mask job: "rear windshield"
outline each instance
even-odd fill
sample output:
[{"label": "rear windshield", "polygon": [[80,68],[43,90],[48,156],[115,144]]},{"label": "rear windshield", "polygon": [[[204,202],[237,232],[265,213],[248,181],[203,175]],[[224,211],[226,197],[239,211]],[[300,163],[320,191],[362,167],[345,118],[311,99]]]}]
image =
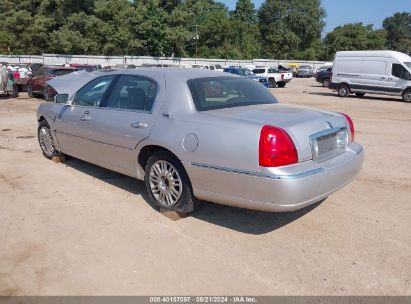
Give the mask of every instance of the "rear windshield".
[{"label": "rear windshield", "polygon": [[56,70],[51,70],[50,73],[56,76],[60,76],[68,74],[74,72],[74,70],[72,69],[54,69]]},{"label": "rear windshield", "polygon": [[187,81],[195,106],[198,111],[202,111],[252,105],[277,103],[277,101],[273,95],[260,83],[246,78],[238,77],[211,77],[205,78],[192,79]]}]

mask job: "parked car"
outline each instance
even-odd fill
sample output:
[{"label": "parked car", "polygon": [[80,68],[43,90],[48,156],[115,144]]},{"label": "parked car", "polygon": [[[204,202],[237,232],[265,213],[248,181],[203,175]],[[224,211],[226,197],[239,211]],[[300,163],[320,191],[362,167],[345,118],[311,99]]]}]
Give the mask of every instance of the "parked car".
[{"label": "parked car", "polygon": [[281,71],[276,68],[270,67],[257,67],[257,68],[253,70],[253,73],[259,76],[264,77],[268,79],[268,81],[272,83],[274,87],[276,86],[281,87],[285,87],[286,84],[292,80],[293,76],[292,77],[292,72],[287,72]]},{"label": "parked car", "polygon": [[315,77],[317,78],[318,74],[323,71],[325,71],[330,68],[332,68],[332,65],[324,65],[326,66],[322,66],[315,71],[314,76]]},{"label": "parked car", "polygon": [[12,71],[8,71],[5,67],[0,66],[0,96],[5,96],[18,97],[19,91],[17,85],[17,84],[14,79],[13,73]]},{"label": "parked car", "polygon": [[314,76],[314,73],[312,67],[307,65],[301,65],[303,66],[299,66],[296,73],[296,77],[303,78],[309,78]]},{"label": "parked car", "polygon": [[76,68],[71,67],[55,66],[43,66],[38,69],[32,76],[28,81],[28,87],[27,89],[29,97],[34,97],[39,95],[44,97],[45,101],[50,101],[56,93],[54,89],[47,84],[47,80],[48,81],[55,77],[65,75],[76,71]]},{"label": "parked car", "polygon": [[137,67],[136,65],[132,64],[118,64],[114,66],[114,69],[136,69]]},{"label": "parked car", "polygon": [[411,102],[411,57],[403,53],[392,51],[345,51],[336,53],[333,69],[333,76],[330,88],[338,92],[338,96],[345,97],[351,93],[361,97],[368,93],[381,94],[397,96],[401,96],[405,102]]},{"label": "parked car", "polygon": [[7,65],[7,69],[13,74],[13,80],[15,84],[16,84],[19,91],[27,91],[27,82],[31,74],[31,71],[30,64],[22,63],[10,63]]},{"label": "parked car", "polygon": [[271,82],[269,82],[267,78],[262,76],[258,76],[252,73],[251,70],[243,68],[232,67],[226,68],[222,71],[237,75],[246,77],[252,80],[257,81],[264,85],[264,86],[268,88],[272,88],[274,87]]},{"label": "parked car", "polygon": [[348,115],[326,111],[317,111],[309,108],[280,104],[270,92],[252,80],[231,74],[204,70],[159,68],[155,69],[124,70],[79,78],[68,75],[48,81],[60,94],[56,95],[53,103],[42,103],[37,110],[39,145],[47,159],[63,153],[145,181],[149,201],[156,207],[181,212],[194,211],[199,199],[246,208],[270,211],[288,211],[295,210],[322,200],[352,180],[360,170],[363,158],[363,149],[354,139],[354,126]]},{"label": "parked car", "polygon": [[320,71],[318,75],[316,77],[316,81],[322,84],[323,87],[328,87],[331,81],[332,75],[332,69],[333,68],[329,67],[325,70]]},{"label": "parked car", "polygon": [[83,70],[90,72],[96,71],[98,70],[102,70],[101,65],[97,65],[83,64],[69,64],[69,66],[74,68],[78,71]]}]

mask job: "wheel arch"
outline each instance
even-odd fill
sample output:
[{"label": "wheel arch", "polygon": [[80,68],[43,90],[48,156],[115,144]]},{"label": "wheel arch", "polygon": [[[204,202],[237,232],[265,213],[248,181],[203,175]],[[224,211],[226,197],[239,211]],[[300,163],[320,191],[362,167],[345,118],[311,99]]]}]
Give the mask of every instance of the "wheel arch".
[{"label": "wheel arch", "polygon": [[170,150],[162,146],[153,144],[149,144],[141,148],[138,154],[137,160],[142,169],[144,170],[151,155],[159,151],[164,151],[170,154],[179,161],[181,162],[177,155]]}]

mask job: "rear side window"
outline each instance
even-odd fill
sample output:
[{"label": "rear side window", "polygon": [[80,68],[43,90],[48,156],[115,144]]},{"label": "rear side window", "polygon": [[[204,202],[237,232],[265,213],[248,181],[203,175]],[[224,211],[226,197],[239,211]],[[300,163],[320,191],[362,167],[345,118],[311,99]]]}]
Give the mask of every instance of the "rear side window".
[{"label": "rear side window", "polygon": [[122,75],[116,83],[109,97],[105,106],[111,108],[126,109],[142,111],[151,111],[157,94],[157,85],[153,80],[139,76]]},{"label": "rear side window", "polygon": [[265,69],[254,69],[253,72],[255,74],[261,74],[265,73]]},{"label": "rear side window", "polygon": [[73,101],[73,104],[83,106],[99,106],[100,102],[104,95],[107,89],[115,77],[114,75],[108,76],[98,78],[90,82],[78,91]]},{"label": "rear side window", "polygon": [[203,111],[226,108],[260,104],[270,104],[278,102],[275,98],[264,86],[257,82],[246,78],[236,77],[211,77],[209,78],[201,78],[188,80],[188,84],[197,111]]},{"label": "rear side window", "polygon": [[75,71],[72,69],[53,69],[55,70],[51,70],[50,73],[51,74],[56,76],[60,76],[72,73],[73,72]]},{"label": "rear side window", "polygon": [[411,76],[409,72],[400,64],[392,64],[392,75],[398,78],[407,80],[411,80]]}]

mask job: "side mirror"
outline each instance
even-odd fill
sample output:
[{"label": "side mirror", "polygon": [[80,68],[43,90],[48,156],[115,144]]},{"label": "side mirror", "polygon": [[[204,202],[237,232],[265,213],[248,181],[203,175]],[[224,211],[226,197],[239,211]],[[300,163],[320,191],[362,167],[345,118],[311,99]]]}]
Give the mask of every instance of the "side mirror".
[{"label": "side mirror", "polygon": [[54,102],[58,104],[63,104],[67,103],[68,99],[68,94],[58,94],[54,96]]}]

